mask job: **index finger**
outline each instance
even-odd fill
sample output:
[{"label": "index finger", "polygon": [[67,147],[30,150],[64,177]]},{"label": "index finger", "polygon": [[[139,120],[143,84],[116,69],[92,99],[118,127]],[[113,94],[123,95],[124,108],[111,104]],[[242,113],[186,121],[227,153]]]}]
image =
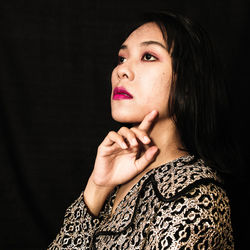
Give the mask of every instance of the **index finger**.
[{"label": "index finger", "polygon": [[138,127],[138,128],[142,130],[147,131],[149,130],[155,118],[157,117],[158,113],[156,110],[153,110],[153,111],[146,115],[143,120]]}]

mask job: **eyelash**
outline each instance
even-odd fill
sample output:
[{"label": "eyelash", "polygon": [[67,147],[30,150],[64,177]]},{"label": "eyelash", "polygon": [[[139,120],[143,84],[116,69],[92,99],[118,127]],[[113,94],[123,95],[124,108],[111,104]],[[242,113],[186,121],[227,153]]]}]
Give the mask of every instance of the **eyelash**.
[{"label": "eyelash", "polygon": [[[149,56],[154,58],[154,60],[145,60],[143,61],[151,62],[158,60],[158,58],[150,53],[147,52],[143,54],[142,59],[143,60],[143,58],[147,55],[151,55]],[[119,56],[118,57],[118,64],[122,64],[123,62],[120,61],[123,59],[127,59],[125,57]]]}]

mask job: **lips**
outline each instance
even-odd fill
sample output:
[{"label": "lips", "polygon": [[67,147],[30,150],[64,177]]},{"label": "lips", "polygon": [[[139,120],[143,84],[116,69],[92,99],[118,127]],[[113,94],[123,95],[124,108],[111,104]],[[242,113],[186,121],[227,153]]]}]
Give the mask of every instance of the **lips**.
[{"label": "lips", "polygon": [[122,87],[116,87],[113,92],[113,100],[131,99],[134,97],[124,88]]}]

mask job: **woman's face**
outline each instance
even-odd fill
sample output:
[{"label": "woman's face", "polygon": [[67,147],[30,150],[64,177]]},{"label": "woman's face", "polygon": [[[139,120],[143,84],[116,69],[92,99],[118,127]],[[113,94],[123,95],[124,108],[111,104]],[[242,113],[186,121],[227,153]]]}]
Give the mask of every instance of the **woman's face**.
[{"label": "woman's face", "polygon": [[112,85],[111,104],[112,116],[116,121],[120,122],[137,123],[142,121],[145,115],[155,109],[159,112],[159,118],[164,119],[168,119],[168,104],[169,94],[172,78],[172,71],[171,58],[166,48],[166,44],[161,31],[157,24],[150,22],[141,26],[132,32],[123,44],[119,52],[119,63],[113,70],[111,79]]}]

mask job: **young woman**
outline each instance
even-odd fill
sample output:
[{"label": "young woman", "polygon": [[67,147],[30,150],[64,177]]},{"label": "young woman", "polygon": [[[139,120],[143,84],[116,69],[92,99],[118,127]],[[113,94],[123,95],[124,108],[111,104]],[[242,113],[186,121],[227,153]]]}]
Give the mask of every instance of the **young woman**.
[{"label": "young woman", "polygon": [[200,27],[183,16],[169,12],[147,14],[122,44],[118,55],[119,63],[113,70],[111,79],[112,85],[111,101],[112,117],[119,122],[133,124],[131,128],[123,127],[117,132],[111,131],[99,146],[93,171],[83,193],[66,211],[63,228],[48,249],[234,249],[233,241],[229,201],[223,188],[220,173],[227,172],[226,150],[221,145],[222,135],[218,120],[223,104],[224,88],[220,81],[217,81],[213,52],[207,35]]}]

